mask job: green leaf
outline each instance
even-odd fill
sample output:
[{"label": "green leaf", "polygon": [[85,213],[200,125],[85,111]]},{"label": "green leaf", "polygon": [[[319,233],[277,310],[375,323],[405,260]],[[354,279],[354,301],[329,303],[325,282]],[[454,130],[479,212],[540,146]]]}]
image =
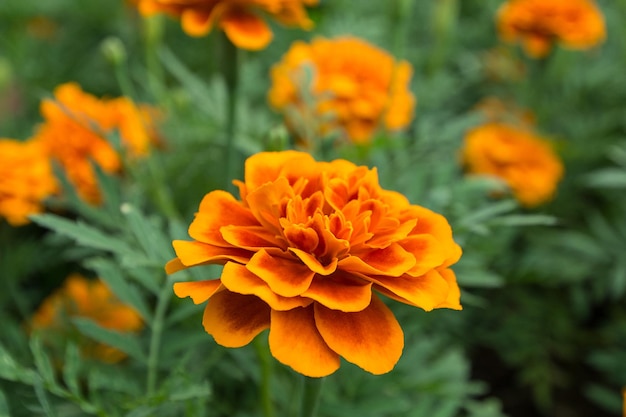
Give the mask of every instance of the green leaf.
[{"label": "green leaf", "polygon": [[26,384],[32,385],[37,375],[35,370],[24,367],[17,363],[14,359],[4,347],[5,346],[0,345],[0,378],[3,379],[15,382],[20,382]]},{"label": "green leaf", "polygon": [[81,397],[79,382],[80,360],[80,355],[78,347],[74,343],[69,343],[66,348],[65,359],[63,365],[63,380],[71,393],[77,397]]},{"label": "green leaf", "polygon": [[151,315],[149,309],[140,292],[135,287],[131,285],[124,279],[125,273],[116,264],[109,260],[102,258],[96,258],[84,262],[88,268],[95,270],[98,275],[109,287],[120,300],[136,309],[142,317],[145,322],[151,322]]},{"label": "green leaf", "polygon": [[56,417],[56,413],[49,402],[45,387],[44,382],[41,378],[36,378],[33,385],[36,396],[45,413],[47,417]]},{"label": "green leaf", "polygon": [[123,255],[127,255],[133,252],[127,244],[119,239],[108,236],[99,230],[80,221],[73,221],[51,214],[36,215],[31,217],[32,221],[42,226],[50,229],[60,234],[68,237],[74,240],[79,244],[86,247],[117,253]]},{"label": "green leaf", "polygon": [[[34,358],[35,364],[40,375],[44,383],[52,385],[56,385],[56,379],[55,381],[54,370],[50,360],[43,348],[42,343],[40,337],[35,336],[30,339],[30,348]],[[35,378],[36,383],[37,378]]]},{"label": "green leaf", "polygon": [[8,403],[6,399],[6,396],[2,390],[0,390],[0,417],[10,417],[10,411]]},{"label": "green leaf", "polygon": [[118,349],[129,355],[129,356],[142,362],[146,362],[146,356],[142,351],[138,338],[134,334],[128,333],[123,333],[106,329],[100,326],[91,320],[84,318],[73,318],[72,321],[81,333],[95,340]]},{"label": "green leaf", "polygon": [[121,211],[128,220],[128,226],[135,237],[138,243],[143,249],[150,259],[157,259],[163,263],[167,262],[172,256],[170,246],[170,242],[161,232],[160,225],[151,222],[133,206],[130,204],[126,203],[121,206]]},{"label": "green leaf", "polygon": [[605,188],[626,188],[626,169],[614,168],[606,168],[594,172],[588,175],[584,179],[584,184],[590,187]]},{"label": "green leaf", "polygon": [[558,221],[555,217],[547,215],[525,215],[521,214],[519,215],[509,215],[500,217],[493,219],[489,222],[491,225],[508,226],[516,227],[523,226],[552,226],[558,223]]}]

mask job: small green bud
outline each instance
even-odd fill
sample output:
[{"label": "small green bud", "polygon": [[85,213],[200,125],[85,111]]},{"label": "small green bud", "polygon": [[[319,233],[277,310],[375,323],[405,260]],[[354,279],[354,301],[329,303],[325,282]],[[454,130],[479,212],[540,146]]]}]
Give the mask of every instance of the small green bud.
[{"label": "small green bud", "polygon": [[109,37],[102,41],[100,47],[101,51],[106,60],[110,62],[112,65],[117,66],[125,62],[127,57],[126,49],[124,45],[120,39],[116,37]]}]

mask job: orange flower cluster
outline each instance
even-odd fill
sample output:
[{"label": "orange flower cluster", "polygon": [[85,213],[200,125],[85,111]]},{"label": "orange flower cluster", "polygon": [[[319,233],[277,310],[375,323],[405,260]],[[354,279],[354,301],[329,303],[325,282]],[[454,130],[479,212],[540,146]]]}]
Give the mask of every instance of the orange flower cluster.
[{"label": "orange flower cluster", "polygon": [[165,13],[180,18],[183,30],[190,36],[203,36],[209,33],[215,25],[222,29],[233,44],[240,48],[250,50],[262,50],[272,41],[273,34],[268,24],[262,19],[261,14],[268,14],[284,25],[306,29],[312,29],[313,23],[308,17],[304,6],[316,6],[320,0],[137,0],[140,13],[145,16],[149,16],[160,13]]},{"label": "orange flower cluster", "polygon": [[[33,331],[48,331],[54,334],[66,335],[71,333],[71,324],[68,319],[77,317],[88,318],[106,329],[122,332],[135,332],[143,328],[143,321],[137,312],[132,308],[120,302],[103,282],[99,280],[90,280],[78,274],[74,274],[69,276],[63,286],[44,300],[32,318],[31,327]],[[125,353],[113,347],[99,343],[92,343],[84,341],[80,346],[85,356],[95,358],[108,363],[118,362],[126,357]]]},{"label": "orange flower cluster", "polygon": [[554,41],[558,42],[566,47],[574,49],[588,49],[602,42],[606,36],[606,30],[603,15],[592,0],[509,0],[499,8],[498,17],[498,27],[501,37],[507,41],[521,41],[526,51],[531,57],[538,58],[546,56],[549,52]]},{"label": "orange flower cluster", "polygon": [[500,178],[506,182],[520,203],[529,207],[538,205],[551,199],[563,174],[563,166],[546,141],[526,130],[515,126],[495,122],[483,125],[470,131],[465,138],[465,144],[462,154],[463,161],[469,173],[476,174],[492,175]]},{"label": "orange flower cluster", "polygon": [[55,100],[44,100],[41,105],[41,112],[46,122],[40,127],[34,139],[42,143],[49,155],[62,165],[69,180],[76,188],[79,195],[87,202],[98,204],[101,198],[92,162],[96,163],[105,173],[115,173],[120,171],[122,166],[120,155],[105,136],[118,132],[120,139],[120,145],[130,157],[141,157],[147,154],[156,137],[154,130],[154,110],[145,106],[138,106],[126,97],[101,100],[85,92],[76,83],[68,83],[55,88]]},{"label": "orange flower cluster", "polygon": [[220,279],[175,284],[174,291],[180,297],[190,296],[196,304],[208,301],[202,325],[218,344],[228,347],[243,347],[262,331],[269,328],[269,347],[274,358],[309,377],[325,377],[338,369],[341,357],[374,374],[386,373],[395,366],[404,347],[403,332],[391,311],[373,290],[400,302],[429,311],[436,308],[461,309],[459,288],[454,273],[449,267],[461,257],[461,249],[453,240],[451,228],[444,217],[421,206],[413,205],[401,194],[380,188],[376,169],[357,166],[348,161],[317,162],[307,153],[286,151],[255,154],[245,162],[245,182],[237,181],[241,201],[224,191],[212,191],[205,196],[188,231],[193,241],[173,241],[176,257],[165,266],[168,273],[199,265],[225,264]]},{"label": "orange flower cluster", "polygon": [[28,223],[28,216],[42,211],[42,201],[57,191],[57,184],[46,152],[41,144],[32,140],[22,142],[11,139],[0,139],[0,216],[4,217],[12,226],[19,226]]},{"label": "orange flower cluster", "polygon": [[[319,137],[340,127],[348,139],[356,143],[368,142],[377,128],[396,130],[406,127],[412,121],[415,99],[409,88],[412,66],[406,61],[398,62],[386,52],[362,40],[350,36],[333,39],[318,38],[309,43],[295,42],[280,62],[271,69],[272,86],[268,96],[270,104],[276,109],[284,113],[288,125],[298,131],[298,119],[289,115],[294,114],[303,115],[311,112],[319,127],[313,134]],[[299,140],[310,141],[311,137],[300,137]]]}]

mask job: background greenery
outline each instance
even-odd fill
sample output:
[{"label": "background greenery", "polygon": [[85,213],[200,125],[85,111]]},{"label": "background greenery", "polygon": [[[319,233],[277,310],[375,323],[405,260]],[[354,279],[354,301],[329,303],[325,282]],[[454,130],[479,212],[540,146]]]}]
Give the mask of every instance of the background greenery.
[{"label": "background greenery", "polygon": [[[383,186],[403,192],[414,202],[443,213],[450,221],[465,254],[456,268],[465,310],[424,312],[401,305],[392,306],[406,333],[406,349],[394,372],[376,378],[347,363],[324,384],[320,416],[344,416],[533,416],[572,417],[618,415],[622,406],[621,389],[626,383],[626,81],[626,0],[597,0],[609,26],[607,42],[590,52],[557,50],[544,61],[529,61],[517,47],[500,45],[493,22],[500,0],[377,1],[323,0],[311,13],[317,27],[310,33],[274,26],[276,38],[266,51],[242,54],[238,123],[234,138],[226,138],[226,88],[220,73],[219,33],[198,40],[184,36],[177,22],[166,18],[144,23],[133,8],[120,1],[4,0],[0,3],[0,137],[27,139],[41,121],[38,102],[63,82],[76,81],[94,95],[131,95],[134,99],[159,105],[168,116],[161,132],[167,145],[125,178],[100,177],[108,204],[96,211],[69,194],[67,216],[43,215],[31,226],[16,229],[0,222],[0,323],[0,415],[25,416],[258,416],[269,369],[269,395],[278,416],[295,414],[298,377],[263,353],[263,343],[229,351],[215,344],[200,326],[201,307],[172,296],[171,281],[218,276],[219,269],[192,271],[167,278],[161,266],[173,256],[170,240],[183,237],[203,194],[224,186],[223,157],[226,141],[235,140],[240,163],[258,150],[282,148],[289,140],[280,118],[266,104],[270,68],[294,40],[353,33],[410,61],[414,67],[412,88],[418,100],[416,118],[406,133],[377,138],[371,148],[334,148],[331,155],[378,167]],[[534,111],[539,131],[554,140],[567,170],[554,201],[534,210],[521,209],[512,199],[492,200],[486,197],[494,182],[463,178],[456,158],[465,130],[482,122],[472,108],[481,98],[495,95]],[[43,298],[60,285],[69,272],[78,270],[101,276],[116,293],[144,312],[148,327],[138,336],[119,337],[86,320],[74,323],[84,336],[108,342],[129,354],[129,359],[117,366],[85,361],[70,342],[63,352],[53,351],[24,331],[24,325]],[[114,65],[103,51],[103,42],[123,47],[127,59]],[[164,198],[175,202],[173,207],[162,204]]]}]

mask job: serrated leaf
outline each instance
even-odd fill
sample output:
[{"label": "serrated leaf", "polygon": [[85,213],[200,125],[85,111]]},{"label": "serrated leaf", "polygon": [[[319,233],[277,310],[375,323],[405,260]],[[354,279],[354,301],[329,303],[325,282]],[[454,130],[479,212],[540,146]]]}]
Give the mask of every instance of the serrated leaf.
[{"label": "serrated leaf", "polygon": [[106,329],[100,326],[91,320],[84,318],[73,318],[72,321],[81,333],[95,340],[118,349],[122,351],[137,360],[144,362],[146,361],[146,356],[142,351],[141,346],[136,336],[130,333],[123,333]]},{"label": "serrated leaf", "polygon": [[79,384],[80,356],[78,347],[74,343],[69,343],[66,348],[65,359],[63,365],[63,380],[71,393],[77,397],[81,397],[81,394]]},{"label": "serrated leaf", "polygon": [[126,243],[118,239],[108,236],[99,230],[80,221],[73,221],[51,214],[41,214],[30,217],[32,221],[40,225],[72,239],[82,246],[111,252],[126,255],[133,252]]},{"label": "serrated leaf", "polygon": [[459,224],[468,227],[478,223],[481,223],[514,210],[518,207],[517,203],[513,200],[506,200],[494,203],[475,211],[460,220]]},{"label": "serrated leaf", "polygon": [[46,384],[56,385],[56,382],[54,374],[54,370],[51,362],[49,358],[45,352],[43,348],[42,343],[40,337],[35,336],[30,339],[30,350],[33,355],[36,367],[41,377]]},{"label": "serrated leaf", "polygon": [[135,237],[138,243],[143,249],[150,259],[159,259],[163,264],[171,258],[170,241],[161,233],[160,229],[141,213],[132,205],[126,203],[121,206],[122,213],[128,220],[128,226]]},{"label": "serrated leaf", "polygon": [[125,273],[111,261],[103,258],[97,258],[86,261],[86,266],[95,271],[98,275],[121,301],[133,307],[141,315],[143,320],[147,322],[151,322],[151,315],[149,309],[140,292],[135,287],[131,285],[124,279]]},{"label": "serrated leaf", "polygon": [[0,378],[11,381],[20,382],[27,384],[32,384],[37,376],[35,371],[29,368],[26,368],[17,363],[14,359],[4,347],[5,346],[0,345]]},{"label": "serrated leaf", "polygon": [[56,417],[56,413],[49,402],[45,387],[44,382],[41,378],[35,378],[33,385],[36,396],[45,413],[47,417]]},{"label": "serrated leaf", "polygon": [[170,391],[169,398],[170,401],[184,401],[192,399],[199,398],[207,399],[211,396],[212,392],[211,387],[207,381],[204,381],[199,384],[189,385],[180,386],[179,389],[173,389],[171,393]]},{"label": "serrated leaf", "polygon": [[214,118],[218,115],[223,115],[224,112],[219,104],[224,102],[211,91],[205,82],[194,74],[167,48],[160,48],[158,54],[162,62],[167,69],[181,84],[185,89],[193,98],[199,106],[202,111]]}]

